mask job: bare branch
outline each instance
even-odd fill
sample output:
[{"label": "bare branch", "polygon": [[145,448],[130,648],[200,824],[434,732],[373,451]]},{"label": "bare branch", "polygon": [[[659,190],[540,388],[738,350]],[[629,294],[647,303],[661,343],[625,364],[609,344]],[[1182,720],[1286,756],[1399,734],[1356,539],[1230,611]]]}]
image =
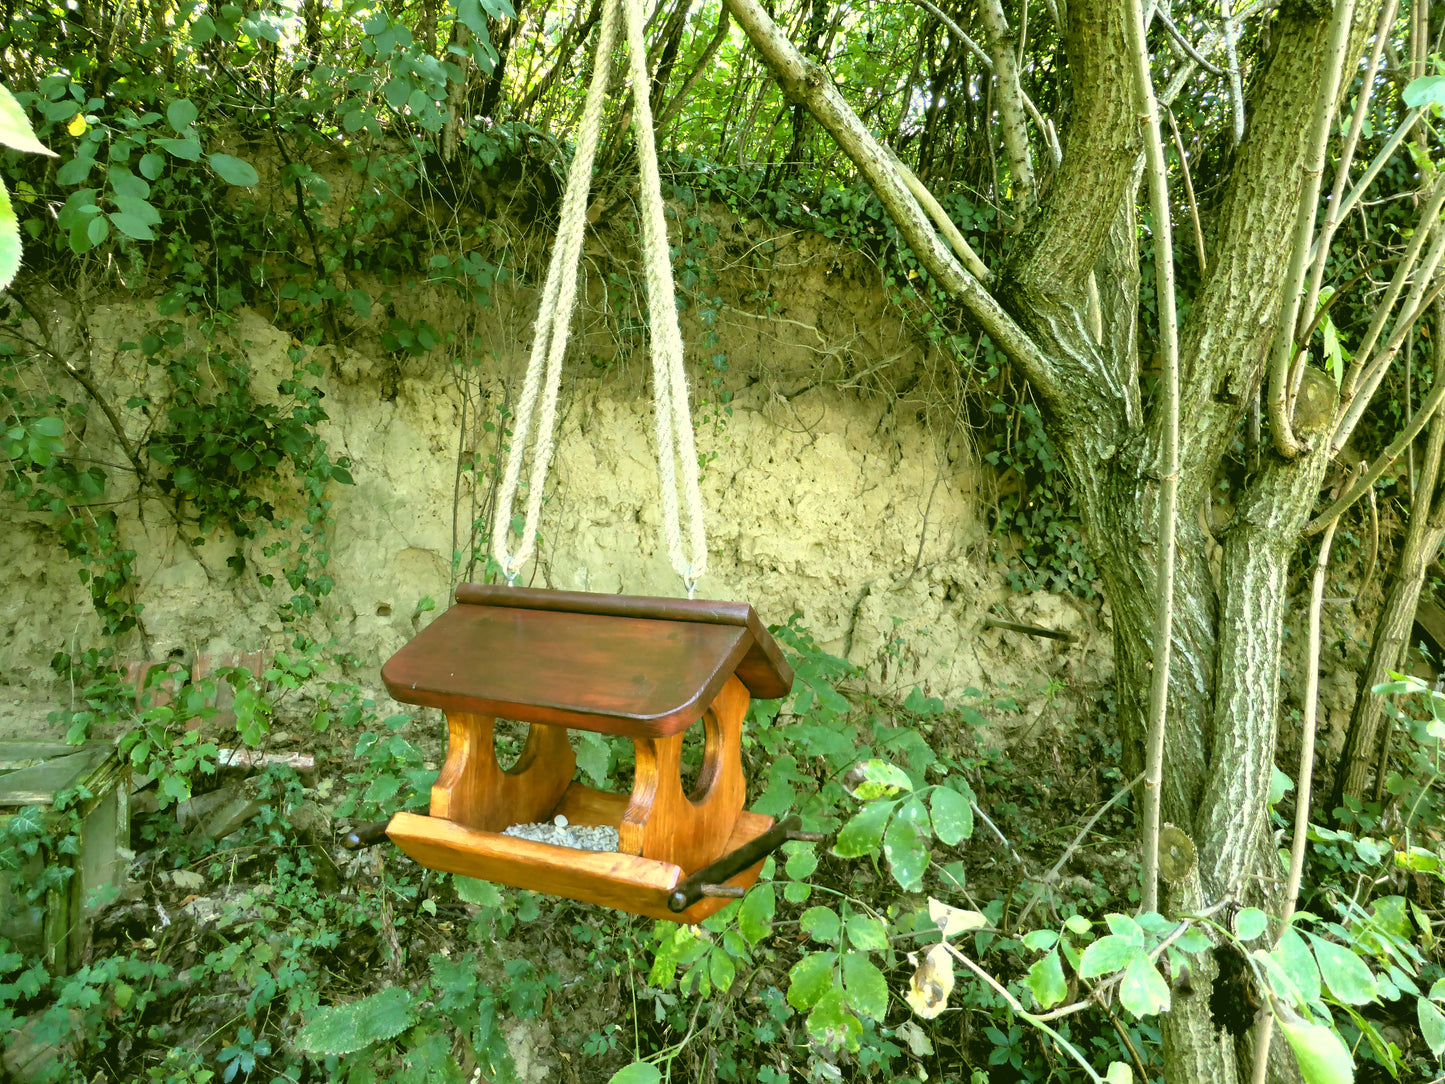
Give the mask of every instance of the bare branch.
[{"label": "bare branch", "polygon": [[1176,551],[1175,527],[1179,470],[1179,354],[1175,300],[1172,232],[1165,163],[1157,102],[1154,96],[1141,0],[1129,0],[1128,34],[1133,63],[1134,96],[1143,136],[1151,208],[1162,370],[1160,379],[1163,416],[1160,431],[1160,483],[1156,579],[1156,606],[1144,790],[1142,911],[1158,911],[1158,875],[1163,759],[1172,641],[1174,575]]},{"label": "bare branch", "polygon": [[1399,0],[1387,0],[1377,25],[1374,44],[1371,51],[1349,131],[1339,156],[1325,221],[1312,248],[1314,261],[1305,298],[1301,308],[1299,333],[1304,335],[1306,323],[1313,320],[1331,243],[1341,220],[1340,208],[1343,192],[1372,95],[1375,78],[1386,37],[1394,22]]},{"label": "bare branch", "polygon": [[1223,70],[1206,60],[1201,54],[1186,38],[1163,8],[1159,7],[1155,11],[1155,15],[1165,27],[1169,34],[1191,59],[1197,64],[1211,74],[1216,75],[1221,75],[1225,74]]},{"label": "bare branch", "polygon": [[994,72],[997,83],[1000,126],[1009,163],[1017,221],[1021,223],[1033,209],[1036,194],[1031,152],[1024,116],[1017,60],[1000,0],[981,0],[978,10],[987,31],[989,51],[994,61]]},{"label": "bare branch", "polygon": [[1060,395],[1058,376],[1052,362],[988,292],[978,278],[961,265],[933,227],[893,163],[893,155],[877,141],[832,84],[823,69],[802,56],[757,0],[725,0],[726,6],[770,68],[788,100],[803,104],[855,163],[924,267],[942,286],[963,304],[985,333],[1018,364],[1044,397],[1055,398]]}]

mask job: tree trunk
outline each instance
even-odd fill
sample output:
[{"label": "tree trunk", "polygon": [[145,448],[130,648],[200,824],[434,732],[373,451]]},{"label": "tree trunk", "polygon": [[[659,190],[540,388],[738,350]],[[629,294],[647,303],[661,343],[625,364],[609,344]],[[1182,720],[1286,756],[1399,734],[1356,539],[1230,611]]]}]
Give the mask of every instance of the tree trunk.
[{"label": "tree trunk", "polygon": [[[1309,121],[1325,79],[1330,7],[1288,4],[1273,17],[1274,54],[1256,84],[1250,128],[1236,155],[1214,225],[1210,266],[1180,330],[1181,405],[1178,548],[1163,799],[1163,817],[1188,833],[1198,849],[1200,905],[1229,899],[1267,905],[1282,874],[1268,832],[1266,805],[1273,767],[1288,570],[1328,465],[1328,440],[1319,438],[1293,461],[1271,457],[1237,489],[1233,519],[1222,535],[1217,579],[1202,514],[1259,389],[1278,316],[1307,162]],[[1122,5],[1105,0],[1070,0],[1064,36],[1072,99],[1063,163],[997,276],[970,275],[941,244],[889,161],[819,70],[800,57],[754,0],[724,0],[793,102],[804,105],[858,165],[923,265],[1028,377],[1065,464],[1112,611],[1120,725],[1127,749],[1142,750],[1152,664],[1162,435],[1158,405],[1144,402],[1138,368],[1138,255],[1134,227],[1140,145],[1129,80],[1132,69]],[[1178,1000],[1166,1020],[1165,1077],[1171,1084],[1236,1083],[1251,1065],[1247,1041],[1240,1046],[1210,1018],[1208,993]],[[1098,282],[1102,336],[1092,331],[1086,305],[1090,279]],[[1364,1],[1357,13],[1357,36],[1373,21],[1378,4]],[[1285,1043],[1271,1077],[1292,1075]]]}]

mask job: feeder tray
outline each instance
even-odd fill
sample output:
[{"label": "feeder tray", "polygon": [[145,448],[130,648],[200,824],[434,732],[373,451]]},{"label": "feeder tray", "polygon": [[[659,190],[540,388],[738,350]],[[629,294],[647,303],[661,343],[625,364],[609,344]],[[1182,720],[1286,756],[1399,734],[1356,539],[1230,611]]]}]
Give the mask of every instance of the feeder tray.
[{"label": "feeder tray", "polygon": [[[755,882],[766,854],[787,835],[771,818],[746,811],[740,748],[743,723],[751,698],[776,699],[791,690],[792,671],[748,604],[461,585],[454,605],[390,659],[381,672],[390,694],[400,701],[443,709],[448,721],[448,757],[432,789],[429,816],[398,812],[386,833],[406,853],[424,866],[658,918],[695,923]],[[631,738],[636,748],[635,782],[631,796],[604,792],[575,781],[576,762],[566,734],[569,727]],[[572,825],[611,826],[619,832],[618,853],[589,852],[500,834],[513,824],[551,821],[560,814]],[[513,768],[502,770],[495,757],[492,727],[499,716],[529,723],[527,741]],[[696,789],[686,794],[680,774],[683,733],[699,721],[704,727],[704,755]],[[700,872],[717,876],[718,883],[701,886]]]}]

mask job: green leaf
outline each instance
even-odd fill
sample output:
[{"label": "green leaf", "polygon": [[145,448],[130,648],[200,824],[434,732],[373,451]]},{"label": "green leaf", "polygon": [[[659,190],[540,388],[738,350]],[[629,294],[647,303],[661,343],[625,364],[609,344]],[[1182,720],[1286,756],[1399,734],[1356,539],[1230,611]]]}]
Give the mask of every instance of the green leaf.
[{"label": "green leaf", "polygon": [[115,200],[118,211],[152,226],[161,224],[161,216],[154,206],[145,199],[131,196],[116,195]]},{"label": "green leaf", "polygon": [[1126,1062],[1116,1061],[1110,1063],[1104,1079],[1107,1084],[1133,1084],[1132,1069]]},{"label": "green leaf", "polygon": [[812,1008],[833,986],[836,952],[817,952],[806,956],[789,970],[790,981],[786,999],[793,1008],[802,1011]]},{"label": "green leaf", "polygon": [[881,843],[887,821],[899,803],[895,801],[875,801],[865,806],[842,827],[834,842],[833,851],[838,857],[852,858],[874,853]]},{"label": "green leaf", "polygon": [[121,212],[113,212],[108,216],[117,229],[127,236],[137,240],[154,240],[154,235],[149,225],[142,219],[134,215]]},{"label": "green leaf", "polygon": [[1236,935],[1243,941],[1249,941],[1258,937],[1267,930],[1269,921],[1268,917],[1262,910],[1252,907],[1245,907],[1235,916],[1234,925]]},{"label": "green leaf", "polygon": [[489,882],[460,875],[453,875],[453,883],[459,897],[465,902],[479,906],[496,907],[501,905],[502,899],[496,886]]},{"label": "green leaf", "polygon": [[55,158],[56,154],[37,139],[32,126],[23,108],[8,89],[0,85],[0,144],[22,151],[41,154]]},{"label": "green leaf", "polygon": [[799,920],[799,929],[816,941],[831,945],[837,945],[841,925],[839,917],[830,907],[815,906],[805,910]]},{"label": "green leaf", "polygon": [[873,758],[860,766],[863,781],[854,790],[855,797],[865,801],[881,797],[891,797],[901,792],[908,792],[912,790],[912,783],[906,772],[889,762]]},{"label": "green leaf", "polygon": [[1025,947],[1033,951],[1046,951],[1053,948],[1059,940],[1059,936],[1056,931],[1045,929],[1029,931],[1023,938],[1023,943]]},{"label": "green leaf", "polygon": [[816,852],[810,847],[803,847],[788,856],[785,865],[786,876],[794,880],[801,881],[811,876],[818,866],[818,858]]},{"label": "green leaf", "polygon": [[1169,986],[1149,959],[1140,954],[1129,964],[1121,981],[1119,989],[1121,1003],[1137,1017],[1144,1017],[1166,1011],[1170,1008],[1171,996]]},{"label": "green leaf", "polygon": [[187,136],[191,127],[197,119],[199,114],[198,108],[188,99],[182,98],[170,102],[166,108],[167,119],[173,129],[181,136]]},{"label": "green leaf", "polygon": [[143,155],[139,161],[138,166],[140,173],[149,180],[153,181],[158,179],[164,171],[165,160],[163,156],[152,152]]},{"label": "green leaf", "polygon": [[1324,981],[1330,992],[1340,1002],[1351,1005],[1365,1004],[1375,999],[1378,992],[1376,980],[1366,964],[1350,950],[1336,943],[1328,941],[1313,934],[1308,934]]},{"label": "green leaf", "polygon": [[[121,197],[131,197],[143,201],[150,195],[150,185],[143,179],[137,176],[124,166],[111,166],[107,178],[118,203]],[[158,215],[155,221],[160,221]]]},{"label": "green leaf", "polygon": [[933,829],[939,841],[948,846],[955,846],[962,841],[971,837],[973,830],[973,815],[969,799],[955,790],[942,786],[934,787],[930,800]]},{"label": "green leaf", "polygon": [[642,1061],[635,1061],[612,1075],[609,1079],[608,1084],[658,1084],[662,1079],[662,1075],[659,1069],[650,1062]]},{"label": "green leaf", "polygon": [[1048,1010],[1062,1001],[1067,994],[1067,987],[1059,951],[1054,949],[1031,966],[1027,976],[1027,984],[1041,1010]]},{"label": "green leaf", "polygon": [[213,153],[208,156],[208,163],[221,179],[234,186],[247,187],[258,184],[259,176],[253,166],[241,159],[227,154]]},{"label": "green leaf", "polygon": [[928,833],[928,815],[920,799],[913,797],[906,801],[890,823],[884,836],[883,851],[895,880],[906,891],[916,891],[921,887],[923,874],[930,860]]},{"label": "green leaf", "polygon": [[366,1047],[374,1042],[395,1037],[409,1026],[413,1018],[410,994],[402,987],[390,987],[375,994],[346,1005],[318,1008],[295,1037],[294,1045],[303,1052],[315,1056],[348,1054]]},{"label": "green leaf", "polygon": [[197,140],[188,138],[184,139],[158,138],[152,142],[175,157],[188,161],[195,162],[199,161],[202,153],[202,146]]},{"label": "green leaf", "polygon": [[95,164],[95,158],[87,156],[77,156],[64,163],[56,172],[56,183],[63,185],[75,185],[83,182]]},{"label": "green leaf", "polygon": [[807,1023],[809,1034],[814,1040],[827,1047],[857,1050],[862,1033],[861,1022],[846,1006],[843,992],[835,988],[829,990],[820,1000],[808,1017]]},{"label": "green leaf", "polygon": [[22,246],[18,220],[14,212],[8,191],[0,179],[0,290],[7,289],[16,277],[21,266]]},{"label": "green leaf", "polygon": [[1418,998],[1417,1003],[1417,1013],[1422,1037],[1433,1054],[1438,1058],[1445,1054],[1445,1016],[1435,1005],[1425,998]]},{"label": "green leaf", "polygon": [[1445,76],[1433,75],[1415,79],[1406,86],[1402,94],[1405,104],[1412,109],[1433,105],[1439,106],[1445,103]]},{"label": "green leaf", "polygon": [[203,14],[195,19],[190,28],[190,36],[193,44],[203,44],[215,37],[217,32],[214,20],[209,15]]},{"label": "green leaf", "polygon": [[1302,1075],[1307,1084],[1352,1084],[1354,1077],[1352,1059],[1348,1050],[1338,1036],[1331,1028],[1297,1019],[1287,1019],[1281,1016],[1277,1018],[1280,1027],[1294,1053]]},{"label": "green leaf", "polygon": [[860,1015],[876,1021],[882,1021],[886,1015],[889,998],[887,981],[879,968],[870,961],[865,952],[845,953],[842,962],[842,973],[846,1003]]},{"label": "green leaf", "polygon": [[575,752],[577,765],[597,787],[603,787],[607,780],[611,757],[611,750],[606,739],[599,734],[589,731],[577,731],[576,735],[580,739]]},{"label": "green leaf", "polygon": [[770,934],[775,907],[774,885],[770,884],[755,886],[747,895],[738,913],[738,930],[750,945],[756,946]]},{"label": "green leaf", "polygon": [[715,991],[720,994],[724,993],[730,988],[735,977],[736,965],[730,956],[720,949],[714,948],[709,958],[709,974]]},{"label": "green leaf", "polygon": [[848,915],[845,924],[847,943],[855,949],[881,951],[889,947],[886,929],[882,921],[874,917],[858,913]]},{"label": "green leaf", "polygon": [[1292,928],[1287,928],[1282,933],[1277,944],[1270,955],[1306,1002],[1313,1003],[1319,1000],[1321,992],[1320,972],[1314,956],[1300,933]]},{"label": "green leaf", "polygon": [[1086,947],[1081,956],[1078,970],[1082,978],[1089,979],[1116,972],[1124,968],[1143,955],[1142,947],[1127,936],[1112,934],[1099,939]]}]

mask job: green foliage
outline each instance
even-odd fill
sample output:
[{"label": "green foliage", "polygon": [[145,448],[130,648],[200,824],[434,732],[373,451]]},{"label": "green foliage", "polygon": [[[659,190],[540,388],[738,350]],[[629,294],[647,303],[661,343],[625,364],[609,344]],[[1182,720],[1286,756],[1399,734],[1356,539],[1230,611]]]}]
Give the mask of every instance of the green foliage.
[{"label": "green foliage", "polygon": [[299,1050],[312,1055],[342,1055],[362,1050],[378,1042],[396,1037],[412,1024],[415,1016],[411,996],[406,990],[398,987],[391,987],[345,1005],[317,1008],[293,1041]]}]

